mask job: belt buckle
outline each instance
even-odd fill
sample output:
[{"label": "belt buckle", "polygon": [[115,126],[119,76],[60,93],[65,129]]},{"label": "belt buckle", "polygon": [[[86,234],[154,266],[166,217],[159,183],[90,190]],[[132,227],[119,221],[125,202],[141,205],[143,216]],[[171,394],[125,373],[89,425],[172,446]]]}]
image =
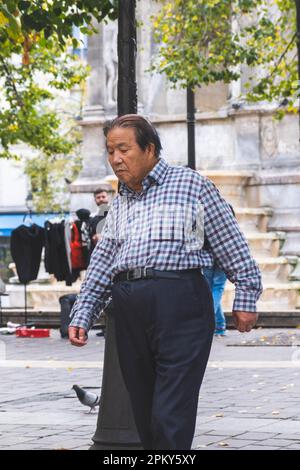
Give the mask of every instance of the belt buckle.
[{"label": "belt buckle", "polygon": [[134,269],[127,272],[127,279],[128,281],[133,280],[140,279],[142,276],[142,269],[140,268],[134,268]]},{"label": "belt buckle", "polygon": [[147,274],[147,268],[137,267],[127,273],[127,279],[128,281],[132,280],[136,280],[146,278]]}]

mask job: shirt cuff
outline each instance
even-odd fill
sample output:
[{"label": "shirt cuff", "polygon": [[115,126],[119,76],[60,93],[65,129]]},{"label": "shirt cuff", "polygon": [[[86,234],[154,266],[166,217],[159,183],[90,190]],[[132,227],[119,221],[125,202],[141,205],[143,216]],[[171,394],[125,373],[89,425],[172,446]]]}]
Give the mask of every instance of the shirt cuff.
[{"label": "shirt cuff", "polygon": [[257,292],[241,290],[240,289],[235,291],[235,297],[233,307],[233,311],[242,311],[252,313],[256,313],[257,311],[256,304],[258,296]]},{"label": "shirt cuff", "polygon": [[78,318],[77,319],[75,315],[69,325],[69,327],[77,327],[85,329],[88,332],[90,329],[92,325],[92,321],[90,320],[83,319]]}]

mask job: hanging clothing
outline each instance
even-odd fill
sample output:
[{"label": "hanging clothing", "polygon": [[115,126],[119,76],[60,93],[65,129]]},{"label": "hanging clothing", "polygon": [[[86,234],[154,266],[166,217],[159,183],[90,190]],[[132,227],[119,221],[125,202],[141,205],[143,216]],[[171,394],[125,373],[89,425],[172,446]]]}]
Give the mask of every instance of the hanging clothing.
[{"label": "hanging clothing", "polygon": [[75,212],[78,218],[75,223],[80,233],[83,255],[85,260],[83,269],[87,269],[90,259],[91,244],[92,242],[90,235],[89,229],[90,223],[90,211],[87,209],[80,209]]},{"label": "hanging clothing", "polygon": [[68,262],[69,270],[72,271],[71,252],[71,243],[72,235],[71,231],[72,227],[72,224],[70,220],[65,220],[65,230],[64,234],[65,238],[65,243],[67,258]]},{"label": "hanging clothing", "polygon": [[81,228],[77,221],[73,223],[71,231],[71,257],[72,269],[78,269],[83,270],[87,268],[87,257],[85,251],[85,247],[83,244],[81,233]]},{"label": "hanging clothing", "polygon": [[10,244],[12,258],[16,265],[16,268],[19,279],[22,284],[26,284],[37,279],[41,258],[42,249],[45,242],[45,230],[41,227],[35,224],[28,226],[22,224],[22,225],[13,230],[11,235]]},{"label": "hanging clothing", "polygon": [[53,223],[49,221],[45,221],[45,268],[48,273],[53,274],[58,281],[66,281],[66,285],[71,286],[73,281],[72,277],[72,273],[69,266],[65,240],[65,223],[63,219],[62,221]]}]

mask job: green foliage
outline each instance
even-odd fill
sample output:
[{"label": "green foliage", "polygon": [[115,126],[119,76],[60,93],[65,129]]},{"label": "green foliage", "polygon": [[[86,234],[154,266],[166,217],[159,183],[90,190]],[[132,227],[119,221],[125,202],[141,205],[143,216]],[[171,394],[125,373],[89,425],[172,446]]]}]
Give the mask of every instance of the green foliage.
[{"label": "green foliage", "polygon": [[[72,56],[62,52],[53,45],[48,44],[46,48],[37,41],[30,44],[30,63],[25,65],[18,55],[12,55],[5,57],[0,50],[0,78],[2,79],[0,121],[0,141],[2,148],[0,152],[0,157],[18,157],[12,146],[22,142],[48,155],[71,152],[72,143],[63,138],[60,131],[61,121],[55,109],[51,109],[51,102],[55,97],[56,90],[70,90],[76,85],[80,85],[87,76],[87,69],[77,60]],[[42,106],[46,100],[49,106]]]},{"label": "green foliage", "polygon": [[[159,54],[151,70],[165,73],[171,83],[182,87],[206,85],[220,81],[227,83],[239,79],[241,72],[240,65],[246,65],[254,71],[248,83],[249,92],[247,98],[252,101],[266,100],[271,101],[284,99],[288,109],[292,109],[299,90],[297,71],[296,34],[296,9],[294,0],[175,0],[164,2],[159,14],[153,20],[155,40],[159,45]],[[260,76],[255,73],[259,68]]]},{"label": "green foliage", "polygon": [[[53,155],[47,154],[36,154],[27,159],[25,163],[25,171],[31,182],[31,186],[33,197],[34,209],[40,212],[45,211],[61,211],[68,210],[69,198],[69,194],[66,181],[71,181],[75,179],[81,168],[81,161],[80,150],[78,146],[74,146],[71,154],[59,154]],[[73,142],[80,142],[81,135],[79,130],[74,127],[69,129],[73,136]]]},{"label": "green foliage", "polygon": [[117,0],[82,0],[78,1],[70,0],[6,0],[1,2],[0,9],[0,25],[5,20],[8,26],[5,34],[7,38],[16,39],[20,34],[28,35],[33,31],[44,34],[45,39],[51,39],[59,44],[62,49],[66,46],[67,40],[73,37],[73,27],[76,26],[80,28],[84,34],[91,34],[93,31],[92,22],[95,18],[99,22],[106,18],[113,19],[117,19]]},{"label": "green foliage", "polygon": [[89,70],[75,57],[67,51],[79,46],[78,40],[73,37],[73,26],[79,27],[83,34],[94,34],[93,22],[107,18],[114,19],[117,15],[117,1],[102,0],[84,0],[80,1],[66,0],[32,0],[28,1],[7,0],[0,3],[0,158],[13,158],[24,161],[20,144],[25,144],[32,149],[32,156],[25,161],[25,170],[31,180],[34,196],[35,208],[41,210],[47,209],[58,210],[61,205],[58,194],[64,192],[66,188],[62,183],[64,176],[72,180],[80,169],[80,159],[78,147],[81,137],[75,118],[80,112],[78,105],[65,104],[65,109],[58,111],[56,99],[61,93],[80,87],[83,93],[85,80]]}]

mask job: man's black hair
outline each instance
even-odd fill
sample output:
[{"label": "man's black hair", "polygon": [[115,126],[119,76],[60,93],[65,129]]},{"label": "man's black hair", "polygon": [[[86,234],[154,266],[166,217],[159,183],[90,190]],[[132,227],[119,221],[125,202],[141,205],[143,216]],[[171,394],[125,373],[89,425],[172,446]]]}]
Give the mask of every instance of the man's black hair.
[{"label": "man's black hair", "polygon": [[120,127],[125,128],[130,128],[134,129],[135,134],[137,143],[144,152],[150,144],[154,144],[155,150],[155,155],[158,159],[162,149],[160,138],[155,128],[150,121],[140,115],[134,114],[127,114],[106,122],[104,125],[103,131],[106,138],[110,130]]}]

